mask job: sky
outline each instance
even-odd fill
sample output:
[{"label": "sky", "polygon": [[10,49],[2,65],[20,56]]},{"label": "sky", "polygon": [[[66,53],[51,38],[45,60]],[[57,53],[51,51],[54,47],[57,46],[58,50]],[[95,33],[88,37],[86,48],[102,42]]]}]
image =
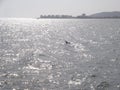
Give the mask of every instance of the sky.
[{"label": "sky", "polygon": [[95,13],[99,12],[114,11],[120,11],[120,0],[0,0],[0,17],[15,17],[30,18],[34,18],[39,17],[42,13],[42,15],[46,14],[45,15],[51,14],[49,15],[54,14],[54,15],[56,14],[63,15],[61,14],[74,15],[72,16],[81,15],[83,13],[85,13],[89,15]]}]

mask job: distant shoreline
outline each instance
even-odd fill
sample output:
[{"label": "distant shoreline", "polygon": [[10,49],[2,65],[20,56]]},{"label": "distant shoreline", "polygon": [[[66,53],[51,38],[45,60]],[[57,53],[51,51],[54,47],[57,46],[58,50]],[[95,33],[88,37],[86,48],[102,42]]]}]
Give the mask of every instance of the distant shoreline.
[{"label": "distant shoreline", "polygon": [[39,19],[120,19],[120,17],[116,18],[117,17],[104,17],[106,18],[101,17],[97,18],[99,17],[94,17],[90,18],[36,18]]},{"label": "distant shoreline", "polygon": [[80,15],[76,16],[68,15],[39,15],[41,16],[36,19],[120,19],[120,11],[115,11],[113,12],[104,12],[96,13],[91,15],[87,15],[84,13]]}]

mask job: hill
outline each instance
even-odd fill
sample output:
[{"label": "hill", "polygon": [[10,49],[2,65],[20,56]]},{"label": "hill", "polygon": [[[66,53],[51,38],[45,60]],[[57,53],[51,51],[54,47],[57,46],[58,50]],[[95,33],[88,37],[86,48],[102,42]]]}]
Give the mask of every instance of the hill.
[{"label": "hill", "polygon": [[120,11],[115,11],[113,12],[102,12],[90,15],[90,17],[95,17],[100,18],[98,17],[104,18],[108,18],[106,17],[111,18],[115,18],[119,17],[120,19]]}]

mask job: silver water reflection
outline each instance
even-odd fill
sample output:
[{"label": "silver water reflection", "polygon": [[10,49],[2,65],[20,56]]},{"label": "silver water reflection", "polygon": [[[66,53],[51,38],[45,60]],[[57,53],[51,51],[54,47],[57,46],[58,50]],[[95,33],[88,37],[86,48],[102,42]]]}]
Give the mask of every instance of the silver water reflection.
[{"label": "silver water reflection", "polygon": [[120,90],[120,32],[120,20],[115,19],[107,20],[51,20],[47,20],[41,19],[43,20],[25,19],[0,19],[0,89],[3,90]]}]

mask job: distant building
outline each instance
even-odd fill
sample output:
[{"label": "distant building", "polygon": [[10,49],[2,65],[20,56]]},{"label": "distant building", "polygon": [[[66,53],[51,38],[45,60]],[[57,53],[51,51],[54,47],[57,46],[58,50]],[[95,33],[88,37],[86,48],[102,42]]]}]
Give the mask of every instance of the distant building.
[{"label": "distant building", "polygon": [[73,18],[72,15],[40,15],[40,18]]},{"label": "distant building", "polygon": [[88,18],[88,17],[84,12],[82,15],[75,17],[78,18]]}]

